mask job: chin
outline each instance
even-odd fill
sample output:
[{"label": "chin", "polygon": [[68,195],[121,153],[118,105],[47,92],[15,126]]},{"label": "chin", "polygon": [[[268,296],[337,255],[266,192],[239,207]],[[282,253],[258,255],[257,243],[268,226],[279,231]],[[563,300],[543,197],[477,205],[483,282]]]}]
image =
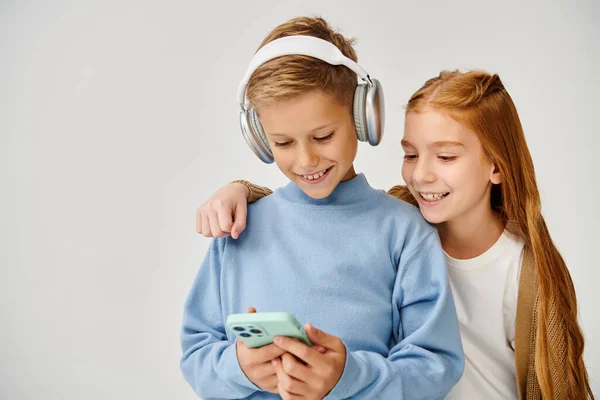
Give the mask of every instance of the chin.
[{"label": "chin", "polygon": [[421,213],[425,220],[431,224],[439,224],[447,221],[447,220],[443,215],[434,213],[427,212],[427,210],[425,210],[425,212],[420,208]]},{"label": "chin", "polygon": [[305,183],[304,181],[298,178],[294,179],[294,181],[303,192],[310,197],[317,200],[325,198],[329,196],[335,189],[339,183],[336,176],[335,184],[331,184],[331,178],[335,178],[332,176],[328,177],[328,181],[325,181],[320,184],[313,184],[313,185]]},{"label": "chin", "polygon": [[322,199],[328,196],[333,192],[333,188],[321,189],[309,189],[311,188],[302,187],[302,190],[310,197],[316,199]]}]

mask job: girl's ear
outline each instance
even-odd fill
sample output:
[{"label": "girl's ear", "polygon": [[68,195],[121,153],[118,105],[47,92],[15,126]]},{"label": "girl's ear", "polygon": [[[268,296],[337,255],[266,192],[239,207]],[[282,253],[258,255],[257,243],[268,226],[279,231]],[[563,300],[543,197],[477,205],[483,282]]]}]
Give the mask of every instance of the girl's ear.
[{"label": "girl's ear", "polygon": [[502,180],[501,177],[500,171],[497,165],[494,163],[493,165],[492,163],[492,168],[490,174],[490,182],[493,184],[500,184]]}]

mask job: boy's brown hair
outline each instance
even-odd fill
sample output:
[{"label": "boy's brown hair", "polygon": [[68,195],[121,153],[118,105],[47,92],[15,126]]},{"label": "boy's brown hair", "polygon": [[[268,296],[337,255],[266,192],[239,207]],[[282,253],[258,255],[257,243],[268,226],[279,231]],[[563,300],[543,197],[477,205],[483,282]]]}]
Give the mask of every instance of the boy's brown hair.
[{"label": "boy's brown hair", "polygon": [[[343,105],[348,105],[352,109],[355,88],[358,83],[356,73],[342,65],[337,66],[331,65],[326,62],[312,57],[300,55],[286,55],[269,61],[261,65],[250,77],[246,91],[246,95],[251,106],[259,112],[261,107],[277,101],[286,100],[314,90],[321,90],[330,95]],[[356,62],[357,57],[353,47],[354,39],[346,38],[335,30],[321,17],[298,17],[281,24],[271,31],[263,41],[259,49],[277,39],[289,36],[303,35],[316,37],[327,41],[333,44],[347,57]]]}]

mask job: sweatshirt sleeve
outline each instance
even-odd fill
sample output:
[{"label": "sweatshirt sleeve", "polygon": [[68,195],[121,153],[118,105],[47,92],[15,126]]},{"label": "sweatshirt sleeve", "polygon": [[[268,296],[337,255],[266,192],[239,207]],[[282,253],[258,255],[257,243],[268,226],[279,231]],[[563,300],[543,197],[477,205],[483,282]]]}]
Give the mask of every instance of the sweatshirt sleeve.
[{"label": "sweatshirt sleeve", "polygon": [[463,374],[464,360],[454,302],[449,286],[445,261],[437,232],[432,232],[409,254],[401,255],[393,293],[394,311],[393,315],[394,326],[399,328],[394,334],[394,345],[386,356],[377,353],[365,351],[348,351],[343,374],[335,387],[326,398],[332,400],[352,398],[442,399],[458,381]]},{"label": "sweatshirt sleeve", "polygon": [[238,364],[235,342],[228,341],[222,315],[220,296],[220,280],[221,262],[227,238],[213,240],[201,265],[185,304],[181,335],[182,356],[180,362],[180,366],[184,376],[187,381],[198,395],[203,398],[226,399],[235,399],[244,398],[259,390],[245,375]]}]

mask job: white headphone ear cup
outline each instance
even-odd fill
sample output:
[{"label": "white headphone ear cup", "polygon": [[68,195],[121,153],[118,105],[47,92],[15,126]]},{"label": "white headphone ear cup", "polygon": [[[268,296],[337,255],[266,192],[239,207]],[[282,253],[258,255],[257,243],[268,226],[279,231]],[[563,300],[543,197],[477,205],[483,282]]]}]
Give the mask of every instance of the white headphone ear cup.
[{"label": "white headphone ear cup", "polygon": [[358,84],[355,90],[353,104],[353,114],[356,132],[357,134],[358,140],[363,142],[367,140],[367,124],[365,112],[365,106],[366,94],[368,86],[365,84]]},{"label": "white headphone ear cup", "polygon": [[356,87],[355,92],[353,106],[353,114],[358,140],[367,142],[373,146],[377,145],[381,142],[385,120],[385,107],[382,86],[378,80],[372,79],[372,85],[366,84],[360,84]]},{"label": "white headphone ear cup", "polygon": [[269,155],[273,156],[272,155],[269,144],[257,114],[253,108],[249,109],[250,115],[250,122],[255,135],[260,142],[263,147],[268,150]]},{"label": "white headphone ear cup", "polygon": [[240,125],[243,137],[248,145],[258,158],[265,163],[272,163],[274,160],[271,150],[257,115],[256,114],[253,109],[240,112]]},{"label": "white headphone ear cup", "polygon": [[364,129],[366,140],[373,146],[377,146],[381,141],[383,136],[385,121],[385,106],[383,90],[380,82],[376,79],[372,79],[372,85],[367,87],[364,98],[365,102],[364,108],[365,122]]}]

